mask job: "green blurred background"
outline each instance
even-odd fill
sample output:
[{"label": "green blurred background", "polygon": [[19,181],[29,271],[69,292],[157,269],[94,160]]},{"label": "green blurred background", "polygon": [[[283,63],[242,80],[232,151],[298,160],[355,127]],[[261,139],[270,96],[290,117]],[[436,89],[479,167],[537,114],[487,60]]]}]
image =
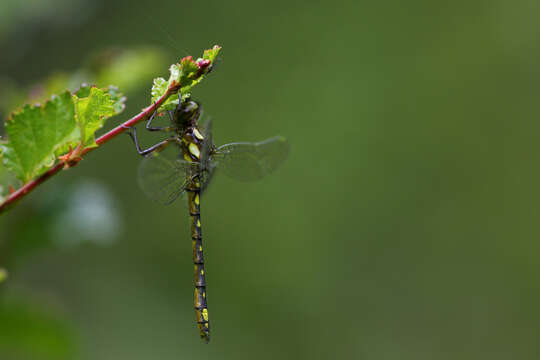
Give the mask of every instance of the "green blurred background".
[{"label": "green blurred background", "polygon": [[[120,137],[90,155],[75,168],[50,180],[0,219],[0,264],[10,275],[0,286],[0,359],[415,359],[540,359],[540,276],[538,139],[540,112],[540,3],[531,0],[513,1],[303,1],[170,1],[2,0],[0,7],[0,81],[4,99],[32,88],[52,74],[70,74],[72,83],[89,78],[92,66],[113,52],[151,53],[148,65],[138,69],[136,82],[120,68],[106,76],[129,96],[125,113],[107,123],[110,128],[147,106],[152,77],[167,76],[168,65],[187,55],[197,56],[214,44],[223,46],[222,61],[194,92],[213,121],[215,142],[256,141],[280,133],[292,143],[290,157],[281,169],[259,183],[241,184],[217,175],[202,204],[212,342],[205,346],[194,325],[191,244],[184,201],[165,208],[150,202],[139,190],[136,179],[139,160],[128,137]],[[144,144],[151,144],[156,138],[145,133]]]}]

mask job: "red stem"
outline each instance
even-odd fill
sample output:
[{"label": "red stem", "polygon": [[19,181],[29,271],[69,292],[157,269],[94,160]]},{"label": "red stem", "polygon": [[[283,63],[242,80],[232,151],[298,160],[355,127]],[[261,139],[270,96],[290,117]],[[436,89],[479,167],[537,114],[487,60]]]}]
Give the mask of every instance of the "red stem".
[{"label": "red stem", "polygon": [[[0,206],[0,214],[6,210],[10,206],[25,196],[42,183],[66,167],[70,167],[76,164],[78,162],[67,164],[70,160],[65,160],[58,163],[37,178],[30,181],[14,192],[9,195]],[[126,127],[131,127],[146,118],[170,96],[174,90],[173,88],[168,88],[164,95],[163,95],[153,104],[145,109],[140,113],[122,124],[118,126],[96,139],[97,145],[102,145],[126,130]],[[81,155],[84,155],[98,147],[84,148]]]}]

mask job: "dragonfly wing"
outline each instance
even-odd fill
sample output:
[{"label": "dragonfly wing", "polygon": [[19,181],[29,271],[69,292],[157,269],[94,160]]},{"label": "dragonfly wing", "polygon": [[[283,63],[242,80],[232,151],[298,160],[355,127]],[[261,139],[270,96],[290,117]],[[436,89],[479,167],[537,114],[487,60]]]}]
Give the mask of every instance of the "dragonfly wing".
[{"label": "dragonfly wing", "polygon": [[169,204],[185,192],[185,189],[188,185],[188,174],[194,163],[188,162],[178,157],[179,151],[177,147],[173,145],[167,147],[161,151],[156,151],[146,156],[141,163],[139,167],[139,184],[143,191],[149,198],[162,204]]},{"label": "dragonfly wing", "polygon": [[212,142],[212,124],[211,119],[208,119],[201,127],[202,134],[204,139],[203,140],[201,152],[201,162],[203,163],[207,163],[209,159],[210,152],[212,148],[213,143]]},{"label": "dragonfly wing", "polygon": [[289,145],[287,141],[284,137],[276,136],[260,142],[253,143],[243,142],[227,144],[218,147],[211,156],[210,167],[218,167],[227,175],[232,178],[241,181],[253,181],[258,180],[277,169],[287,157],[289,152]]},{"label": "dragonfly wing", "polygon": [[204,139],[202,144],[201,155],[201,170],[201,191],[203,194],[209,185],[214,174],[215,168],[210,160],[210,155],[213,147],[212,130],[212,124],[211,119],[208,119],[201,127],[202,134]]}]

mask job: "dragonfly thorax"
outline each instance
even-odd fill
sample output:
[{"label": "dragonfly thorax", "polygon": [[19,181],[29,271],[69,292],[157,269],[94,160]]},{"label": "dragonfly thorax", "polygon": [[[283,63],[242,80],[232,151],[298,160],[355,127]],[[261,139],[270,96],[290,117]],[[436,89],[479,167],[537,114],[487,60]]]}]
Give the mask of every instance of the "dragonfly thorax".
[{"label": "dragonfly thorax", "polygon": [[196,162],[200,162],[203,151],[203,143],[205,140],[202,134],[197,125],[193,125],[195,126],[190,126],[186,129],[184,131],[181,138],[182,148],[184,155],[184,159],[187,161]]}]

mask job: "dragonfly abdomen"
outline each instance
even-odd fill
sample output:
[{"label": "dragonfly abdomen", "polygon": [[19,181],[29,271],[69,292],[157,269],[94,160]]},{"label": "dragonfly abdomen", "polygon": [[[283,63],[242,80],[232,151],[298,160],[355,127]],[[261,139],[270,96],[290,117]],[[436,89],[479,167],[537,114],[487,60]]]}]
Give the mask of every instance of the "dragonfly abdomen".
[{"label": "dragonfly abdomen", "polygon": [[208,314],[205,273],[200,216],[200,183],[199,176],[195,176],[192,181],[192,185],[188,191],[188,202],[191,224],[191,232],[193,248],[194,274],[194,282],[195,288],[194,301],[194,305],[196,313],[196,320],[200,331],[200,335],[207,343],[210,339],[209,320]]}]

